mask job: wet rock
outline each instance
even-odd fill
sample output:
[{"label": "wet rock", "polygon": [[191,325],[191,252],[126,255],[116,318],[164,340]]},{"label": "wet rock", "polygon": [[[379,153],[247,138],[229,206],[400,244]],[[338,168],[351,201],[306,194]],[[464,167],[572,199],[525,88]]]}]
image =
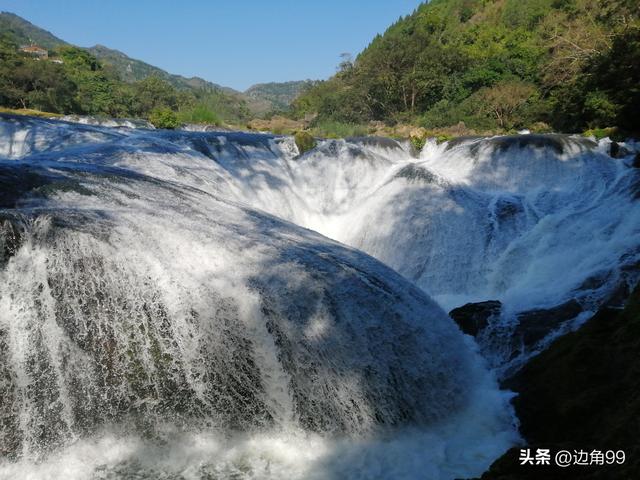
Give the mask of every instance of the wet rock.
[{"label": "wet rock", "polygon": [[516,392],[513,402],[520,424],[520,429],[530,449],[547,448],[555,452],[562,450],[625,450],[626,460],[623,465],[587,466],[571,467],[561,470],[557,467],[522,467],[518,460],[519,448],[512,449],[495,462],[489,471],[482,476],[483,480],[535,479],[539,478],[624,479],[638,478],[640,470],[640,447],[636,436],[640,429],[640,295],[640,288],[636,288],[623,310],[603,308],[581,328],[560,338],[546,350],[535,357],[511,378],[504,382],[503,386]]},{"label": "wet rock", "polygon": [[471,135],[467,135],[463,136],[460,136],[453,139],[448,142],[444,150],[449,150],[455,148],[464,144],[469,143],[476,142],[487,137]]},{"label": "wet rock", "polygon": [[475,303],[470,303],[452,310],[448,313],[460,327],[463,332],[470,335],[475,336],[482,330],[487,327],[491,318],[500,316],[502,306],[501,301],[493,300]]},{"label": "wet rock", "polygon": [[632,165],[635,168],[640,168],[640,152],[639,152],[635,155]]},{"label": "wet rock", "polygon": [[527,347],[532,346],[539,341],[543,339],[546,335],[566,321],[573,319],[583,311],[582,307],[574,298],[562,304],[548,309],[535,309],[519,313],[517,316],[519,322],[516,331],[516,336],[521,338],[523,343]]},{"label": "wet rock", "polygon": [[3,219],[0,215],[0,267],[4,266],[10,257],[14,256],[21,246],[24,239],[24,232],[22,227],[18,222],[10,218]]},{"label": "wet rock", "polygon": [[609,153],[612,158],[622,158],[626,156],[630,153],[625,147],[614,141],[610,143],[610,151]]},{"label": "wet rock", "polygon": [[414,164],[411,164],[404,167],[396,173],[395,178],[404,178],[411,182],[420,182],[428,184],[438,183],[439,179],[438,176],[426,168],[418,166]]},{"label": "wet rock", "polygon": [[584,138],[575,138],[560,134],[530,134],[528,135],[509,135],[492,137],[487,139],[472,146],[471,152],[475,155],[482,144],[491,146],[495,151],[504,152],[512,148],[516,148],[521,149],[525,148],[548,149],[553,151],[557,154],[563,154],[570,147],[578,147],[581,149],[588,150],[596,147],[597,145],[594,141]]},{"label": "wet rock", "polygon": [[630,293],[630,289],[626,281],[622,280],[611,292],[604,301],[602,305],[605,307],[616,308],[621,308],[624,304]]},{"label": "wet rock", "polygon": [[603,271],[592,275],[586,278],[580,285],[576,290],[578,291],[589,290],[596,290],[604,286],[609,280],[611,276],[611,271]]},{"label": "wet rock", "polygon": [[365,137],[349,137],[345,139],[348,142],[366,146],[389,149],[390,150],[402,150],[403,148],[401,144],[396,140],[391,138],[376,136],[367,136]]},{"label": "wet rock", "polygon": [[498,219],[503,221],[507,219],[515,216],[524,213],[524,207],[520,201],[515,199],[509,198],[500,198],[496,201],[495,208],[495,214]]}]

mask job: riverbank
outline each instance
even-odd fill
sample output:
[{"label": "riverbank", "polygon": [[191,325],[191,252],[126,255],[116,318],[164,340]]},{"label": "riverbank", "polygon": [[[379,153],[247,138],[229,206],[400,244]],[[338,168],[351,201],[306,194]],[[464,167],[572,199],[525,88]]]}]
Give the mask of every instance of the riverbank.
[{"label": "riverbank", "polygon": [[[388,125],[383,122],[370,122],[366,124],[354,124],[330,121],[315,123],[311,120],[296,120],[276,115],[269,119],[254,118],[245,124],[235,123],[217,123],[213,124],[204,122],[183,125],[179,128],[210,130],[245,131],[285,135],[293,135],[302,132],[316,138],[333,139],[370,136],[391,138],[399,140],[411,140],[416,149],[421,149],[427,139],[433,138],[440,142],[452,140],[459,137],[508,135],[520,133],[564,133],[552,131],[549,125],[539,122],[524,130],[507,130],[503,129],[481,130],[469,128],[462,122],[448,127],[429,129],[409,124]],[[598,140],[608,137],[616,142],[635,137],[615,127],[587,129],[580,135]],[[0,113],[30,116],[41,118],[54,118],[63,119],[72,117],[60,114],[30,109],[12,109],[0,107]],[[94,119],[93,123],[97,125],[101,119],[108,124],[121,119],[140,126],[150,125],[148,120],[131,118],[119,119],[108,117],[73,115],[77,119]]]}]

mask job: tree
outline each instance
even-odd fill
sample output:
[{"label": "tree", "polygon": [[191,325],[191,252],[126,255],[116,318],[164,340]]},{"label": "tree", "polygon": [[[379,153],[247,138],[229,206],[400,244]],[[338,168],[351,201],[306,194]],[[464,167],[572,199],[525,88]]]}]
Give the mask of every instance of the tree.
[{"label": "tree", "polygon": [[501,82],[490,88],[485,88],[479,91],[478,97],[481,103],[481,109],[490,115],[494,116],[500,127],[505,128],[511,128],[514,124],[515,116],[518,110],[525,105],[536,91],[533,85],[517,80],[509,80]]},{"label": "tree", "polygon": [[136,101],[135,109],[137,114],[144,116],[153,110],[164,107],[174,110],[178,109],[178,93],[172,85],[157,76],[150,76],[134,84],[134,89]]}]

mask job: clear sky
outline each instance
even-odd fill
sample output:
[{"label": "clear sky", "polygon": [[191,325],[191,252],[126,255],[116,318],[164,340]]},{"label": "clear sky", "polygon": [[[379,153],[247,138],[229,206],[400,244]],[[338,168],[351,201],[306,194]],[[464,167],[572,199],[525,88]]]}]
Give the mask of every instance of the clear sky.
[{"label": "clear sky", "polygon": [[0,0],[0,10],[12,12],[47,30],[66,41],[81,46],[103,45],[120,50],[132,57],[181,75],[201,77],[219,84],[243,90],[253,84],[262,82],[326,78],[334,73],[342,52],[356,54],[367,45],[376,33],[381,33],[400,16],[409,14],[422,2],[418,0],[209,0]]}]

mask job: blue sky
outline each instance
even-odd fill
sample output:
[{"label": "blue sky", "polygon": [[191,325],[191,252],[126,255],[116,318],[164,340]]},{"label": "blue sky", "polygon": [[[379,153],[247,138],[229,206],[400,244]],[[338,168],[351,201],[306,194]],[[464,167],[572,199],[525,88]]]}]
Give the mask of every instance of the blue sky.
[{"label": "blue sky", "polygon": [[68,42],[82,46],[100,44],[123,51],[131,57],[140,59],[174,73],[190,76],[196,75],[217,83],[242,90],[255,83],[292,80],[326,78],[334,73],[342,52],[359,53],[377,33],[381,33],[400,16],[411,13],[421,2],[417,0],[252,0],[219,1],[213,0],[0,0],[0,10],[14,12]]}]

